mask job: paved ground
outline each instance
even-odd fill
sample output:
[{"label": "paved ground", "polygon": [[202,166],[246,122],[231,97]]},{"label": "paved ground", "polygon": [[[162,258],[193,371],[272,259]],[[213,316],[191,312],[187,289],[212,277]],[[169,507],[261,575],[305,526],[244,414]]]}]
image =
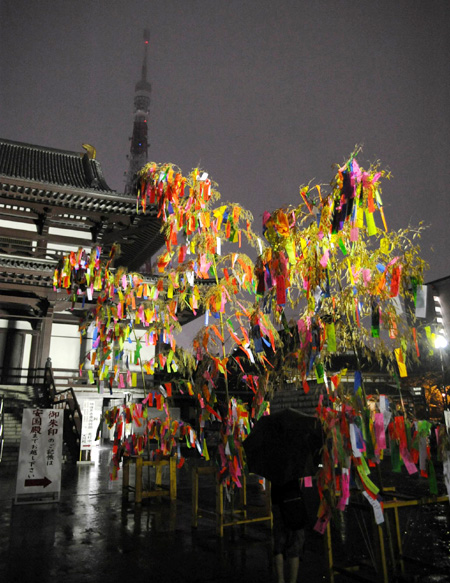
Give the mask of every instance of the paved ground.
[{"label": "paved ground", "polygon": [[[138,506],[131,502],[123,503],[121,493],[122,479],[112,483],[108,479],[110,448],[104,447],[99,450],[99,459],[95,466],[84,465],[80,466],[63,465],[61,500],[52,504],[14,505],[15,469],[0,468],[0,581],[25,583],[31,581],[38,583],[57,582],[70,583],[155,581],[159,583],[234,582],[261,583],[274,581],[272,558],[271,533],[266,522],[248,526],[244,530],[237,526],[226,528],[223,540],[215,535],[215,522],[208,518],[200,519],[198,529],[191,529],[191,494],[188,462],[179,472],[178,500],[172,504],[166,499],[151,499]],[[326,580],[324,554],[321,536],[310,533],[301,574],[298,580],[314,583]],[[214,492],[210,485],[201,487],[200,500],[212,508]]]},{"label": "paved ground", "polygon": [[[207,518],[200,519],[197,530],[191,527],[191,504],[190,459],[178,473],[178,498],[172,505],[167,499],[149,499],[139,506],[122,500],[122,480],[109,482],[110,446],[99,447],[96,465],[63,465],[61,499],[55,504],[14,505],[15,469],[0,465],[0,582],[71,583],[121,582],[196,583],[228,582],[267,583],[275,581],[272,560],[271,532],[266,523],[226,528],[223,539],[216,536],[214,520]],[[448,519],[448,505],[439,504],[413,508],[402,516],[402,534],[404,550],[411,558],[406,564],[406,575],[390,580],[401,582],[442,583],[450,581],[450,531]],[[364,562],[355,574],[360,581],[375,581],[381,565],[367,543],[373,528],[369,512],[347,509],[342,520],[333,521],[333,548],[335,560],[346,566]],[[322,537],[310,530],[307,534],[306,551],[297,582],[317,583],[327,581],[327,564]],[[210,483],[201,483],[200,499],[201,507],[214,509],[214,489]],[[249,497],[255,506],[262,505],[261,490],[256,482],[249,485]],[[416,477],[413,484],[418,496],[426,495],[428,488],[425,480]],[[412,480],[399,474],[397,491]],[[336,574],[335,583],[347,583],[353,579]],[[418,558],[426,563],[421,565],[413,561]]]}]

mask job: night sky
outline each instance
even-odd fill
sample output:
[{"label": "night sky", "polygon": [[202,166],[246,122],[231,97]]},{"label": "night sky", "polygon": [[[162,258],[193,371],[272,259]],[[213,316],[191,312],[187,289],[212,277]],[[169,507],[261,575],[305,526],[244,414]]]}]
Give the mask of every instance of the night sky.
[{"label": "night sky", "polygon": [[378,160],[392,171],[393,179],[384,183],[383,199],[388,227],[394,229],[423,222],[430,226],[422,240],[423,256],[431,265],[426,282],[450,275],[448,225],[450,218],[449,192],[450,132],[450,2],[446,0],[253,0],[182,0],[174,1],[54,0],[0,0],[1,43],[0,60],[0,137],[82,153],[82,143],[94,144],[108,184],[119,191],[123,189],[133,118],[134,85],[140,76],[143,52],[143,28],[150,28],[149,77],[153,89],[149,122],[150,160],[176,163],[186,173],[199,165],[217,182],[223,199],[238,202],[253,212],[259,230],[263,211],[299,201],[299,185],[314,181],[328,184],[334,173],[331,165],[345,161],[357,143],[363,145],[360,164]]}]

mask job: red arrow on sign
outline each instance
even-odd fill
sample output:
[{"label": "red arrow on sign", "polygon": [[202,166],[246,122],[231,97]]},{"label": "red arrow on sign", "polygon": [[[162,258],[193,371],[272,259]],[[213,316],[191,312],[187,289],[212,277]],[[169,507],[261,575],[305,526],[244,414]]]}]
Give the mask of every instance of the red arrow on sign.
[{"label": "red arrow on sign", "polygon": [[39,479],[29,479],[25,480],[25,487],[30,487],[43,486],[44,488],[53,482],[46,477]]}]

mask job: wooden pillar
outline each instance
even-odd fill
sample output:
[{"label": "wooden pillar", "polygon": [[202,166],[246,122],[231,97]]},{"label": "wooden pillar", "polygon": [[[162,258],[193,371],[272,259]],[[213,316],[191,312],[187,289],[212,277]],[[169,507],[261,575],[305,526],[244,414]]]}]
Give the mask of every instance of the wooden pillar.
[{"label": "wooden pillar", "polygon": [[122,495],[125,500],[128,500],[129,488],[130,463],[130,459],[126,458],[123,462],[123,474],[122,491]]},{"label": "wooden pillar", "polygon": [[15,384],[20,383],[24,345],[24,335],[18,326],[19,322],[16,320],[9,320],[6,335],[5,349],[4,349],[2,369],[2,378],[1,380],[3,384]]},{"label": "wooden pillar", "polygon": [[244,519],[247,519],[247,479],[245,473],[243,473],[241,477],[242,482],[242,486],[240,490],[240,504],[242,511],[242,515]]},{"label": "wooden pillar", "polygon": [[47,249],[47,243],[49,230],[49,226],[47,220],[47,213],[44,211],[39,213],[38,219],[35,221],[37,228],[37,233],[42,236],[37,239],[37,243],[35,251],[35,257],[45,257]]},{"label": "wooden pillar", "polygon": [[216,480],[216,510],[217,520],[216,531],[219,537],[223,537],[224,529],[224,509],[223,490],[223,486],[218,477]]},{"label": "wooden pillar", "polygon": [[379,577],[380,582],[385,583],[389,582],[387,566],[386,555],[384,541],[384,534],[381,525],[376,526],[378,530],[379,544],[379,549],[382,568],[382,572]]},{"label": "wooden pillar", "polygon": [[50,348],[51,336],[53,321],[53,306],[49,306],[46,317],[43,318],[41,322],[39,337],[39,345],[37,358],[37,362],[38,368],[44,368],[48,357],[50,353]]},{"label": "wooden pillar", "polygon": [[[402,557],[403,553],[400,525],[398,507],[394,506],[395,526],[396,531],[397,549],[398,555],[400,558],[400,564],[401,574],[404,575],[405,573],[405,569],[404,562]],[[396,500],[396,498],[393,499]]]},{"label": "wooden pillar", "polygon": [[191,477],[192,475],[192,507],[191,524],[194,528],[198,527],[198,508],[199,486],[199,476],[197,467],[193,467]]},{"label": "wooden pillar", "polygon": [[162,486],[162,466],[161,464],[157,464],[155,467],[155,484],[157,488],[161,488]]},{"label": "wooden pillar", "polygon": [[30,353],[27,384],[34,385],[35,381],[36,383],[35,373],[34,369],[37,368],[38,354],[40,336],[38,331],[33,330],[32,334],[30,352]]},{"label": "wooden pillar", "polygon": [[329,583],[334,583],[334,569],[333,554],[332,545],[331,530],[330,523],[328,523],[326,528],[326,532],[324,538],[325,550],[327,558],[328,573],[328,577]]},{"label": "wooden pillar", "polygon": [[143,460],[142,456],[138,456],[136,460],[136,465],[135,463],[136,468],[135,485],[135,503],[138,504],[142,503],[143,481]]},{"label": "wooden pillar", "polygon": [[169,492],[170,500],[172,501],[176,500],[177,496],[177,480],[176,471],[177,467],[176,462],[176,457],[171,455],[169,463]]}]

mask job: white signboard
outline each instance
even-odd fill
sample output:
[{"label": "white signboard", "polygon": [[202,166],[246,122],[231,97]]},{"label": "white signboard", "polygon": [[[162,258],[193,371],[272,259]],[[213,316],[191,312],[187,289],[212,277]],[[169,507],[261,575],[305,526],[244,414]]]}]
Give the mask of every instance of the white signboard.
[{"label": "white signboard", "polygon": [[444,417],[447,430],[447,434],[448,432],[450,435],[450,411],[446,410],[444,412]]},{"label": "white signboard", "polygon": [[417,318],[426,318],[427,298],[427,285],[418,285],[416,293],[416,303],[415,314]]},{"label": "white signboard", "polygon": [[61,480],[61,469],[63,438],[63,431],[64,411],[60,409],[51,409],[33,408],[23,410],[22,428],[16,487],[16,503],[29,503],[58,501],[60,496]]},{"label": "white signboard", "polygon": [[95,441],[96,433],[100,422],[102,411],[102,400],[91,400],[87,399],[81,402],[82,421],[81,436],[81,450],[90,450],[95,446],[100,444],[100,440]]}]

